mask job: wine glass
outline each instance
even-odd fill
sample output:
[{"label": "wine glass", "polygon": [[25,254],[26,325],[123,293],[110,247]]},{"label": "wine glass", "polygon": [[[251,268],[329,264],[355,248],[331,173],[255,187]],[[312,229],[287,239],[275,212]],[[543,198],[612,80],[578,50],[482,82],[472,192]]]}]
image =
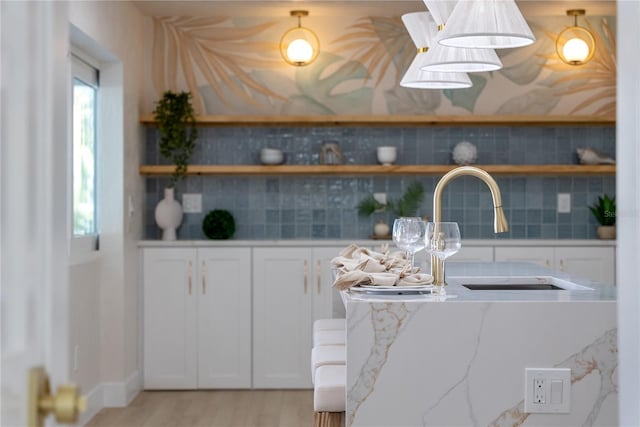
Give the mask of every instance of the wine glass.
[{"label": "wine glass", "polygon": [[[429,222],[426,226],[426,249],[428,253],[438,258],[438,260],[432,259],[432,273],[434,276],[434,285],[439,286],[445,285],[445,271],[444,267],[446,259],[458,252],[461,248],[461,236],[457,222]],[[433,266],[434,262],[440,266]]]},{"label": "wine glass", "polygon": [[401,217],[394,220],[393,229],[393,240],[398,248],[406,252],[407,257],[410,261],[410,266],[413,270],[414,256],[416,252],[425,248],[426,244],[425,235],[426,237],[426,224],[420,217]]}]

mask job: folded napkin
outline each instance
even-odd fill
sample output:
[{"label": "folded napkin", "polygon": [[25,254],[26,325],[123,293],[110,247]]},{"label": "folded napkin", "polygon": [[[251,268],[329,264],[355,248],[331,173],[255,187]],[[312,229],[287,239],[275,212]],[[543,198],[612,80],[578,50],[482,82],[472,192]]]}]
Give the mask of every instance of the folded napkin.
[{"label": "folded napkin", "polygon": [[333,285],[335,287],[339,290],[343,290],[358,285],[371,285],[394,286],[399,277],[396,274],[383,272],[377,273],[369,273],[359,270],[352,271],[348,271],[338,276]]},{"label": "folded napkin", "polygon": [[353,286],[365,285],[382,286],[413,286],[426,285],[433,282],[433,277],[428,274],[420,273],[420,269],[411,267],[408,260],[403,252],[390,253],[388,245],[384,245],[381,252],[377,252],[351,244],[340,252],[331,262],[338,269],[333,286],[340,290],[348,289]]}]

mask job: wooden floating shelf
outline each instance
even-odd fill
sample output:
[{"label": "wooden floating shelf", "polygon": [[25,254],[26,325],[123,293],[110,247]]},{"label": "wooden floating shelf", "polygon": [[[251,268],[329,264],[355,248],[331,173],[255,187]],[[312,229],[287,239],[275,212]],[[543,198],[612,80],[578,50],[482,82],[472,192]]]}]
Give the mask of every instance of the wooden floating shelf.
[{"label": "wooden floating shelf", "polygon": [[[283,165],[274,166],[253,165],[189,165],[186,175],[235,175],[240,176],[263,175],[400,175],[442,175],[458,166],[455,165],[393,165],[389,166],[371,165]],[[566,176],[587,175],[613,175],[616,171],[615,165],[474,165],[494,175],[551,175],[555,176],[562,175]],[[140,174],[157,176],[172,175],[175,166],[170,165],[142,165],[139,169]]]},{"label": "wooden floating shelf", "polygon": [[[350,115],[298,116],[225,116],[217,116],[208,115],[197,117],[197,124],[204,126],[344,126],[478,126],[579,126],[616,125],[615,117],[579,116],[525,116],[493,115],[481,116],[477,115],[459,116],[427,116],[413,115],[409,116],[387,115]],[[143,125],[154,125],[155,121],[152,114],[141,115],[140,121]]]}]

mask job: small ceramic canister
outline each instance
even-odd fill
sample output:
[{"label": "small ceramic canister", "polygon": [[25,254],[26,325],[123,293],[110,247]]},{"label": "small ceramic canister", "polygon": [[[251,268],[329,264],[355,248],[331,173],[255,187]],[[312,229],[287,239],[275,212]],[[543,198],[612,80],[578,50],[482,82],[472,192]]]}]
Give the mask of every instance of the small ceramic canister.
[{"label": "small ceramic canister", "polygon": [[392,165],[396,161],[397,155],[397,148],[394,146],[381,146],[377,148],[377,156],[378,162],[385,166]]}]

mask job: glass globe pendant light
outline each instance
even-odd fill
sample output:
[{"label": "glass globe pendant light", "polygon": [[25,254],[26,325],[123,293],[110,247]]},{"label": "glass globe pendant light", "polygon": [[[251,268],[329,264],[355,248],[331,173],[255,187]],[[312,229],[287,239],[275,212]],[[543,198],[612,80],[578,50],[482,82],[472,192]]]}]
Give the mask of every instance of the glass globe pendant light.
[{"label": "glass globe pendant light", "polygon": [[283,59],[288,63],[295,66],[304,66],[313,62],[318,57],[320,44],[317,36],[313,31],[301,25],[301,17],[309,16],[309,12],[305,10],[292,10],[289,15],[298,18],[298,26],[286,31],[283,35],[280,41],[280,52]]},{"label": "glass globe pendant light", "polygon": [[572,9],[567,11],[567,16],[574,16],[574,25],[563,30],[558,36],[556,40],[556,51],[562,61],[570,65],[583,65],[592,59],[596,49],[594,37],[588,30],[577,25],[577,17],[585,15],[585,9]]}]

